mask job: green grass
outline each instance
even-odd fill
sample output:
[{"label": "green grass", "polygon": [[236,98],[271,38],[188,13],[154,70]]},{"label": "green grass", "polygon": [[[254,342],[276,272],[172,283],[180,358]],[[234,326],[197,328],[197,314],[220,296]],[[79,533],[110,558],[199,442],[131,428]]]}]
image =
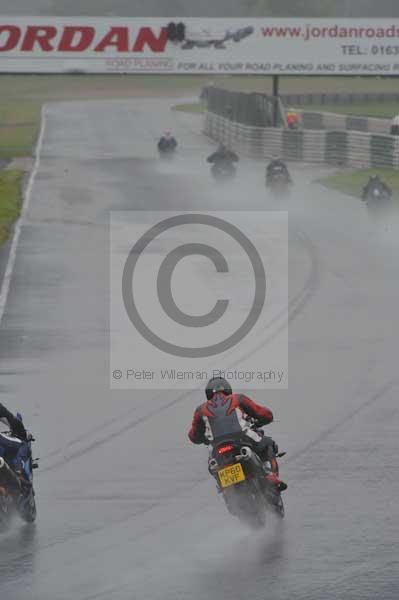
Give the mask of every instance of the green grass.
[{"label": "green grass", "polygon": [[8,170],[0,173],[0,245],[6,241],[9,235],[11,227],[18,218],[20,213],[22,198],[21,181],[23,174],[21,171],[13,170]]},{"label": "green grass", "polygon": [[43,101],[88,98],[86,99],[131,97],[154,93],[158,95],[177,95],[183,91],[201,89],[205,82],[205,78],[191,77],[173,77],[125,75],[69,75],[0,75],[0,91],[7,97],[18,97],[19,99]]},{"label": "green grass", "polygon": [[0,125],[0,157],[5,159],[14,157],[27,156],[31,155],[33,146],[36,138],[39,124],[39,116],[34,124],[19,124],[12,126],[4,126]]},{"label": "green grass", "polygon": [[40,119],[40,103],[38,102],[13,99],[6,99],[3,94],[0,98],[0,158],[10,158],[20,156],[26,156],[30,155],[37,135]]},{"label": "green grass", "polygon": [[[398,91],[398,82],[396,77],[379,78],[367,77],[305,77],[280,76],[280,94],[325,93],[386,93]],[[216,86],[239,91],[256,92],[272,94],[272,78],[263,76],[221,76],[212,78],[208,77],[208,83],[211,79]]]},{"label": "green grass", "polygon": [[[310,105],[303,107],[298,107],[297,110],[307,112],[325,112],[348,115],[361,116],[365,116],[381,118],[391,118],[399,113],[399,105],[397,104],[381,103],[383,104],[359,104],[337,105]],[[190,113],[203,113],[206,109],[206,103],[200,102],[193,103],[179,104],[173,107],[174,110]]]},{"label": "green grass", "polygon": [[327,112],[339,114],[374,117],[387,118],[391,118],[399,113],[399,104],[382,103],[378,104],[358,104],[336,105],[310,105],[298,108],[298,110],[309,112]]},{"label": "green grass", "polygon": [[[386,104],[367,104],[329,105],[312,105],[297,108],[297,110],[307,112],[326,112],[340,114],[359,116],[365,116],[381,118],[391,118],[399,113],[399,105],[386,103]],[[190,113],[200,114],[205,112],[206,108],[206,103],[200,102],[193,103],[179,104],[173,107],[173,110]]]},{"label": "green grass", "polygon": [[392,189],[395,196],[399,198],[399,171],[391,169],[374,168],[376,169],[352,170],[346,170],[340,171],[331,176],[318,180],[318,182],[328,188],[353,196],[360,197],[362,189],[367,183],[371,175],[379,175],[381,179],[385,181]]},{"label": "green grass", "polygon": [[[147,95],[166,96],[178,96],[183,92],[199,93],[203,86],[212,82],[216,86],[240,91],[272,93],[272,78],[263,76],[217,76],[212,78],[203,76],[105,75],[0,75],[0,93],[1,103],[11,100],[28,104],[54,100],[138,97]],[[282,77],[280,79],[280,93],[309,93],[392,92],[397,92],[397,78],[381,78],[337,77]]]},{"label": "green grass", "polygon": [[[123,97],[147,94],[152,92],[158,95],[164,93],[177,95],[183,91],[192,90],[199,91],[203,86],[212,82],[215,86],[242,91],[272,93],[272,78],[263,76],[240,76],[221,75],[213,77],[207,76],[182,75],[178,76],[136,75],[12,75],[0,75],[0,91],[7,96],[18,96],[21,100],[44,99],[58,99],[90,97],[97,94],[106,97]],[[398,86],[397,78],[326,77],[296,77],[280,76],[280,93],[324,93],[397,92]]]},{"label": "green grass", "polygon": [[188,113],[201,114],[205,112],[206,110],[206,103],[204,102],[198,102],[197,103],[193,103],[179,104],[175,105],[172,109],[176,111],[179,111]]}]

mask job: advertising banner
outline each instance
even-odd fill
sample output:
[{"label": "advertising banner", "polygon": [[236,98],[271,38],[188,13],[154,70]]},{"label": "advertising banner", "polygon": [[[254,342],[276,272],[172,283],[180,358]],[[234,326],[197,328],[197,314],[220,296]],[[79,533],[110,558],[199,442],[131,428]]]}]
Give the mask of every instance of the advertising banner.
[{"label": "advertising banner", "polygon": [[283,19],[261,18],[251,19],[159,18],[25,17],[4,17],[0,18],[0,72],[85,73],[221,74],[277,74],[386,75],[399,73],[399,19]]}]

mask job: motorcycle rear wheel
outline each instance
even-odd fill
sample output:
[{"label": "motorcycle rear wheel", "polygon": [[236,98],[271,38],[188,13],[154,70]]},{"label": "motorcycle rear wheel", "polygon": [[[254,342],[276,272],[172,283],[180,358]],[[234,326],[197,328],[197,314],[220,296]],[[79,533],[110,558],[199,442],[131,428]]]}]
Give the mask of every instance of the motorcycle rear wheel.
[{"label": "motorcycle rear wheel", "polygon": [[6,499],[2,498],[0,498],[0,533],[5,532],[8,528],[10,524],[11,517],[10,512],[10,508],[9,503],[7,503]]},{"label": "motorcycle rear wheel", "polygon": [[37,511],[36,504],[33,489],[28,497],[23,499],[20,502],[18,509],[19,514],[22,519],[27,523],[32,523],[36,521]]},{"label": "motorcycle rear wheel", "polygon": [[244,482],[224,491],[223,497],[227,508],[230,513],[238,518],[242,522],[249,527],[257,530],[264,527],[266,522],[266,506],[263,496],[260,492],[253,484],[253,482]]}]

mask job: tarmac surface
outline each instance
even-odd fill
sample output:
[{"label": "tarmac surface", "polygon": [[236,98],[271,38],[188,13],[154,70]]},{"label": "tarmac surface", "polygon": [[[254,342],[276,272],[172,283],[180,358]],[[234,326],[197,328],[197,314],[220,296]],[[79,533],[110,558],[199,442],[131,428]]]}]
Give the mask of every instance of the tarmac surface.
[{"label": "tarmac surface", "polygon": [[[197,391],[178,398],[176,393],[109,391],[109,211],[136,209],[236,209],[259,210],[272,206],[263,186],[263,165],[243,159],[235,185],[221,190],[211,181],[204,158],[215,145],[201,135],[199,118],[170,112],[166,101],[140,101],[79,102],[48,105],[40,161],[20,239],[7,303],[0,330],[1,400],[10,410],[23,412],[25,422],[36,436],[35,455],[42,457],[36,476],[38,519],[34,528],[17,523],[0,538],[0,597],[4,600],[91,600],[105,598],[115,600],[241,600],[245,598],[279,600],[397,600],[399,593],[398,373],[397,360],[399,278],[396,247],[374,232],[361,202],[328,191],[313,182],[320,174],[314,167],[292,166],[295,188],[289,200],[290,234],[289,391],[251,394],[273,410],[277,420],[267,430],[289,454],[281,463],[282,476],[288,483],[285,521],[270,520],[264,532],[250,533],[228,514],[206,471],[206,449],[191,446],[186,436],[193,410],[203,399]],[[154,145],[160,133],[171,127],[184,150],[171,165],[160,165]]]}]

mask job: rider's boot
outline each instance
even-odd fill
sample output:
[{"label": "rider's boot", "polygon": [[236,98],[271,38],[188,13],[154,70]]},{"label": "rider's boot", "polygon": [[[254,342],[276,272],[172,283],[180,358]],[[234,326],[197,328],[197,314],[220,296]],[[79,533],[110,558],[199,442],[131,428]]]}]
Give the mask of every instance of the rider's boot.
[{"label": "rider's boot", "polygon": [[279,479],[279,478],[275,473],[271,472],[266,476],[266,480],[276,486],[276,489],[280,492],[281,492],[287,489],[288,485],[286,483]]},{"label": "rider's boot", "polygon": [[266,476],[266,480],[275,485],[279,492],[281,492],[287,489],[288,485],[279,478],[279,469],[278,462],[276,458],[272,458],[270,461],[271,467],[271,472]]},{"label": "rider's boot", "polygon": [[26,476],[22,470],[18,470],[17,469],[16,474],[18,477],[20,485],[20,491],[22,496],[27,498],[30,494],[33,488],[32,483],[28,480]]}]

